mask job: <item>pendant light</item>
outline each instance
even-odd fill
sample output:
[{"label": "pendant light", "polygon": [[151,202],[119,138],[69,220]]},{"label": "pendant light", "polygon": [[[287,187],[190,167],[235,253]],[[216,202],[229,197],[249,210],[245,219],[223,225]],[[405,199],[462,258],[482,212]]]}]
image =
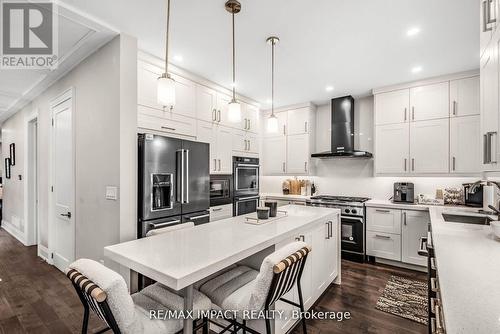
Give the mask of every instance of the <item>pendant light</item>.
[{"label": "pendant light", "polygon": [[279,42],[279,38],[274,36],[270,36],[272,37],[267,38],[266,42],[271,44],[271,71],[271,113],[267,121],[267,131],[270,133],[278,133],[278,119],[274,113],[274,70],[275,56],[274,51],[275,45]]},{"label": "pendant light", "polygon": [[241,5],[239,1],[235,0],[228,0],[225,4],[226,9],[232,16],[232,99],[228,105],[228,117],[229,121],[233,123],[237,123],[241,121],[241,104],[236,100],[235,95],[235,25],[234,16],[241,11]]},{"label": "pendant light", "polygon": [[157,100],[158,104],[171,109],[175,106],[175,81],[168,72],[169,56],[169,36],[170,14],[170,0],[167,0],[166,23],[166,41],[165,64],[165,72],[158,78],[157,85]]}]

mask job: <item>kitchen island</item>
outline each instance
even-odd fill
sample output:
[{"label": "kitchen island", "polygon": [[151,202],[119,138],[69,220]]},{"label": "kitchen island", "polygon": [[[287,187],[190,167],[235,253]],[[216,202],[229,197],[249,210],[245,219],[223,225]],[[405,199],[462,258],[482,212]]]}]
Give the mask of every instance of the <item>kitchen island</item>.
[{"label": "kitchen island", "polygon": [[[194,227],[105,247],[104,255],[116,262],[178,291],[183,291],[185,296],[185,310],[192,310],[192,294],[193,284],[233,264],[242,262],[257,269],[264,257],[279,248],[295,240],[303,240],[313,248],[303,275],[302,282],[305,306],[309,309],[332,282],[340,283],[340,211],[336,209],[309,207],[294,205],[289,205],[279,208],[287,212],[287,216],[261,225],[246,224],[246,217],[252,214],[230,218]],[[296,321],[275,321],[275,333],[285,333]],[[191,331],[192,322],[184,320],[184,333]],[[296,293],[293,289],[287,297],[296,300]],[[280,309],[282,304],[278,302],[275,308]]]}]

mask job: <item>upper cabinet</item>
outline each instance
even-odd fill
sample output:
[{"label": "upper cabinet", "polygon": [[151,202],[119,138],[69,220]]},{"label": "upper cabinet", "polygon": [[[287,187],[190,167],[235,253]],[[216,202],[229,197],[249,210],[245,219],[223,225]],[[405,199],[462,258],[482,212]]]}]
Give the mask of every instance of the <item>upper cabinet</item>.
[{"label": "upper cabinet", "polygon": [[449,115],[449,82],[445,82],[434,84],[410,88],[410,95],[411,113],[410,117],[411,121],[431,120],[432,119],[447,118]]},{"label": "upper cabinet", "polygon": [[403,89],[385,93],[377,94],[374,99],[377,111],[378,111],[375,116],[375,124],[379,125],[401,123],[408,122],[409,102],[409,89]]},{"label": "upper cabinet", "polygon": [[474,77],[450,81],[450,117],[456,117],[467,116],[480,114],[480,79],[478,75]]},{"label": "upper cabinet", "polygon": [[270,113],[266,113],[263,119],[263,130],[264,132],[262,148],[263,154],[263,173],[266,175],[310,175],[314,173],[313,162],[311,155],[314,151],[315,143],[314,129],[315,123],[315,107],[311,105],[296,107],[284,108],[274,112],[278,120],[278,131],[274,133],[268,133],[266,127],[266,121]]},{"label": "upper cabinet", "polygon": [[480,55],[482,56],[486,50],[495,32],[498,25],[497,20],[499,8],[499,0],[480,0]]},{"label": "upper cabinet", "polygon": [[[433,81],[429,80],[421,83],[408,84],[399,88],[392,88],[375,93],[375,173],[379,175],[421,175],[454,173],[459,174],[476,174],[480,172],[478,152],[480,145],[478,116],[480,111],[480,81],[477,75],[466,74],[462,76],[456,75],[448,80]],[[496,100],[491,99],[490,104],[494,104]],[[498,126],[498,119],[492,122]],[[496,79],[492,76],[489,80]]]}]

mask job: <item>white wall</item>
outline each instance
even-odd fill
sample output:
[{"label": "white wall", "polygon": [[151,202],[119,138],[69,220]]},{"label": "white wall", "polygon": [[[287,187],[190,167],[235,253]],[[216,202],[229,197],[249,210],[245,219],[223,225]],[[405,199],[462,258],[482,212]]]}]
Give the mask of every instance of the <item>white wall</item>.
[{"label": "white wall", "polygon": [[[308,178],[314,181],[318,192],[322,194],[360,196],[381,199],[387,199],[392,195],[394,182],[406,181],[415,183],[415,193],[434,195],[436,188],[459,187],[462,183],[476,181],[479,177],[374,177],[374,170],[373,159],[344,159],[316,159],[316,176]],[[373,139],[374,124],[373,113],[373,96],[355,99],[355,148],[359,150],[365,150],[373,153],[374,146]],[[316,136],[316,148],[318,152],[330,150],[331,126],[331,111],[330,104],[317,107]],[[281,182],[293,176],[261,176],[261,191],[265,193],[272,193],[281,192]]]},{"label": "white wall", "polygon": [[[117,37],[87,58],[39,96],[29,105],[2,124],[2,134],[6,144],[15,141],[20,164],[13,172],[13,178],[6,182],[4,193],[4,222],[11,223],[17,215],[23,218],[23,181],[18,181],[14,174],[23,173],[23,143],[25,128],[24,119],[36,109],[38,113],[39,135],[39,227],[42,246],[48,247],[49,191],[49,143],[51,124],[49,102],[72,86],[74,90],[74,100],[76,175],[75,193],[76,258],[85,257],[97,260],[103,259],[103,246],[134,238],[136,226],[135,202],[136,194],[136,135],[137,117],[136,113],[137,99],[136,61],[137,47],[135,38],[122,35]],[[105,189],[109,184],[127,192],[121,193],[117,201],[105,200]],[[26,228],[24,222],[17,230],[23,232]]]}]

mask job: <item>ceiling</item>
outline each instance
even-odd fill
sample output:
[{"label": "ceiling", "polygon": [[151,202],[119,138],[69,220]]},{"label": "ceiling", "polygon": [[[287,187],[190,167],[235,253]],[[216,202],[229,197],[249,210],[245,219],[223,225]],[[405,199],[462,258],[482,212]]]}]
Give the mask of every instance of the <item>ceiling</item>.
[{"label": "ceiling", "polygon": [[[236,15],[237,61],[237,91],[260,102],[265,106],[270,102],[270,47],[265,42],[266,36],[277,35],[282,39],[276,50],[276,105],[280,106],[308,101],[323,103],[333,97],[349,94],[356,96],[366,95],[374,88],[445,74],[479,68],[479,6],[477,0],[316,0],[312,1],[294,0],[242,0],[242,12]],[[231,20],[224,8],[224,0],[171,0],[171,49],[172,63],[227,87],[231,85]],[[120,31],[137,37],[140,49],[162,58],[164,51],[165,0],[134,1],[130,0],[62,0],[63,2],[99,19]],[[420,29],[420,33],[412,37],[407,37],[407,30],[416,27]],[[326,91],[326,86],[334,86],[334,91]],[[416,73],[411,72],[416,66],[422,70]],[[182,62],[174,56],[182,56]]]},{"label": "ceiling", "polygon": [[83,59],[117,34],[116,32],[107,27],[90,20],[63,6],[59,6],[58,11],[58,51],[59,62],[58,67],[54,70],[44,70],[0,69],[0,123],[2,122],[23,107],[57,80]]}]

